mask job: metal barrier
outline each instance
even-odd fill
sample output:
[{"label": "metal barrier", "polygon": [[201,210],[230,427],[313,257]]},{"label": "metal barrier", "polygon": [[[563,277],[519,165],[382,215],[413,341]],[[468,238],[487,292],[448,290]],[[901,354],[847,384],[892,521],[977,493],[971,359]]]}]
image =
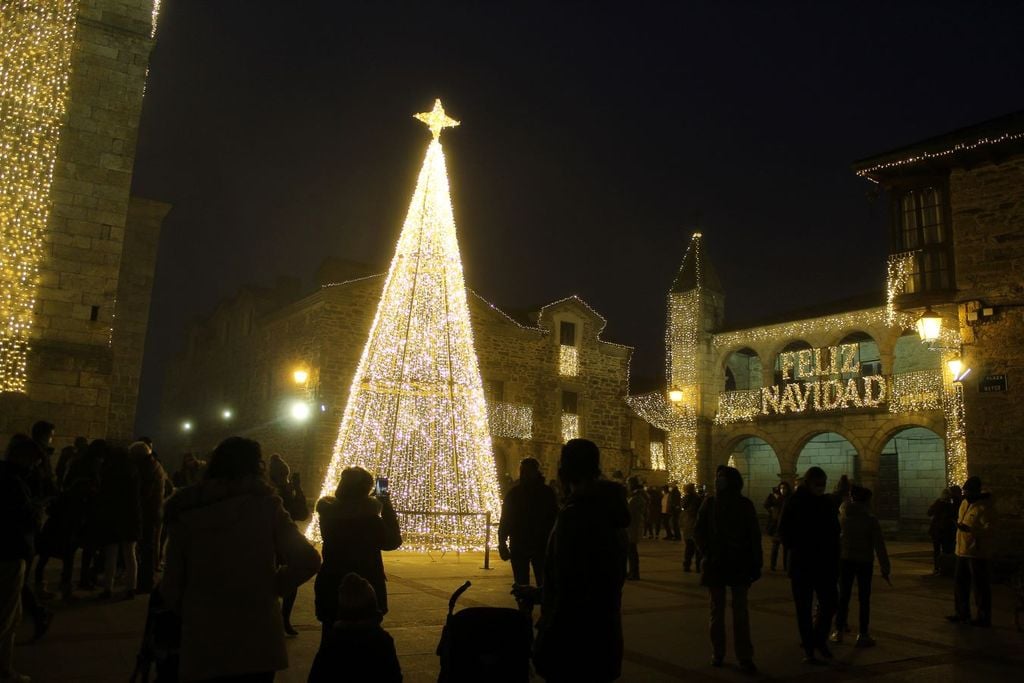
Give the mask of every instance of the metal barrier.
[{"label": "metal barrier", "polygon": [[[483,569],[487,570],[491,569],[490,564],[490,555],[491,527],[498,525],[492,522],[492,513],[488,511],[484,513],[476,512],[445,512],[427,511],[395,510],[396,515],[440,516],[483,516],[485,519],[485,533],[484,560]],[[457,556],[460,553],[456,551]]]}]

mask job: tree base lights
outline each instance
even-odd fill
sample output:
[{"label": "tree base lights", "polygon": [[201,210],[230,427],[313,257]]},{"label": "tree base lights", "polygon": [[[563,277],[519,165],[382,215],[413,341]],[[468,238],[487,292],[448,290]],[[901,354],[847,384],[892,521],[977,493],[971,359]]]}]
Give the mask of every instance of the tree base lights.
[{"label": "tree base lights", "polygon": [[[500,502],[484,393],[474,345],[443,150],[438,138],[442,130],[459,124],[445,115],[439,99],[431,112],[416,115],[433,133],[363,353],[356,371],[321,495],[334,495],[343,468],[360,465],[376,475],[388,477],[392,499],[402,525],[403,549],[461,551],[483,549],[487,532],[485,513],[499,514]],[[315,516],[307,531],[308,538],[319,540],[318,520]]]}]

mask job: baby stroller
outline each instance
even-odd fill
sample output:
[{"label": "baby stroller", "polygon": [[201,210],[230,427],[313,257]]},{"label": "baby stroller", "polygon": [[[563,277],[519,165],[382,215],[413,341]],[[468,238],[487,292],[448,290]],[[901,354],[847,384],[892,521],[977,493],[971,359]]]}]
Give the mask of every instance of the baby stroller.
[{"label": "baby stroller", "polygon": [[131,683],[149,683],[151,669],[155,667],[155,683],[178,683],[178,674],[179,652],[181,637],[181,623],[179,617],[166,606],[157,586],[150,594],[147,609],[147,614],[142,643],[136,659],[136,666],[130,678]]},{"label": "baby stroller", "polygon": [[440,658],[439,683],[457,683],[487,681],[506,683],[521,683],[530,680],[530,660],[533,632],[533,625],[528,615],[514,608],[472,607],[453,613],[457,599],[472,585],[467,580],[450,598],[447,618],[436,653]]}]

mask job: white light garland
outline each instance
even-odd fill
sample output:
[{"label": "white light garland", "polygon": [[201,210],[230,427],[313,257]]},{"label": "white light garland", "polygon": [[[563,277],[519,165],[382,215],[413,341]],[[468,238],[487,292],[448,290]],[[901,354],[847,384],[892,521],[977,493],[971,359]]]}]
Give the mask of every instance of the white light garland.
[{"label": "white light garland", "polygon": [[506,438],[526,440],[532,439],[533,411],[532,406],[502,402],[495,402],[488,405],[488,420],[492,436]]},{"label": "white light garland", "polygon": [[887,262],[886,311],[886,324],[891,327],[896,323],[897,318],[895,304],[896,298],[904,292],[908,277],[913,271],[916,251],[911,251],[890,255]]},{"label": "white light garland", "polygon": [[[500,503],[485,399],[474,343],[443,150],[438,138],[443,129],[459,124],[446,115],[438,99],[432,111],[417,115],[433,133],[381,296],[380,302],[352,383],[334,451],[320,495],[333,495],[344,467],[360,465],[376,475],[388,476],[395,507],[399,510],[405,549],[458,551],[482,549],[487,531],[484,513],[498,514]],[[318,539],[318,520],[315,516],[306,535]]]},{"label": "white light garland", "polygon": [[650,444],[650,470],[662,471],[666,470],[665,450],[665,446],[663,442],[653,441]]},{"label": "white light garland", "polygon": [[580,438],[580,430],[579,415],[571,413],[561,413],[561,431],[563,444],[573,439]]},{"label": "white light garland", "polygon": [[878,171],[912,164],[929,159],[945,157],[963,151],[969,151],[982,146],[991,145],[1013,140],[1024,139],[1024,132],[1008,132],[993,138],[982,137],[971,143],[958,143],[946,149],[935,152],[921,152],[915,155],[898,160],[880,163],[870,167],[856,171],[857,176],[866,177],[876,183],[869,175]]},{"label": "white light garland", "polygon": [[5,0],[0,6],[0,392],[25,392],[27,380],[27,359],[40,264],[43,254],[43,236],[50,214],[53,177],[61,130],[66,112],[71,59],[78,4],[77,0]]},{"label": "white light garland", "polygon": [[579,355],[578,348],[571,345],[559,344],[559,372],[561,376],[570,377],[578,376],[580,370]]}]

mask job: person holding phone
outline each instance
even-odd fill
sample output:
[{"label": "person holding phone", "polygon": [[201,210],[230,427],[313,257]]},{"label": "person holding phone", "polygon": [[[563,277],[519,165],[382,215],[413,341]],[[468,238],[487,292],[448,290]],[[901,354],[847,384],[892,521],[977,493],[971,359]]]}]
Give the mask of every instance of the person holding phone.
[{"label": "person holding phone", "polygon": [[316,616],[323,626],[322,638],[326,638],[337,619],[338,589],[347,573],[354,572],[369,581],[374,590],[379,611],[383,615],[388,611],[386,581],[381,552],[397,549],[403,543],[398,520],[387,493],[387,479],[375,482],[373,475],[361,467],[350,467],[343,471],[335,495],[322,498],[316,505],[323,542],[323,564],[314,584]]}]

